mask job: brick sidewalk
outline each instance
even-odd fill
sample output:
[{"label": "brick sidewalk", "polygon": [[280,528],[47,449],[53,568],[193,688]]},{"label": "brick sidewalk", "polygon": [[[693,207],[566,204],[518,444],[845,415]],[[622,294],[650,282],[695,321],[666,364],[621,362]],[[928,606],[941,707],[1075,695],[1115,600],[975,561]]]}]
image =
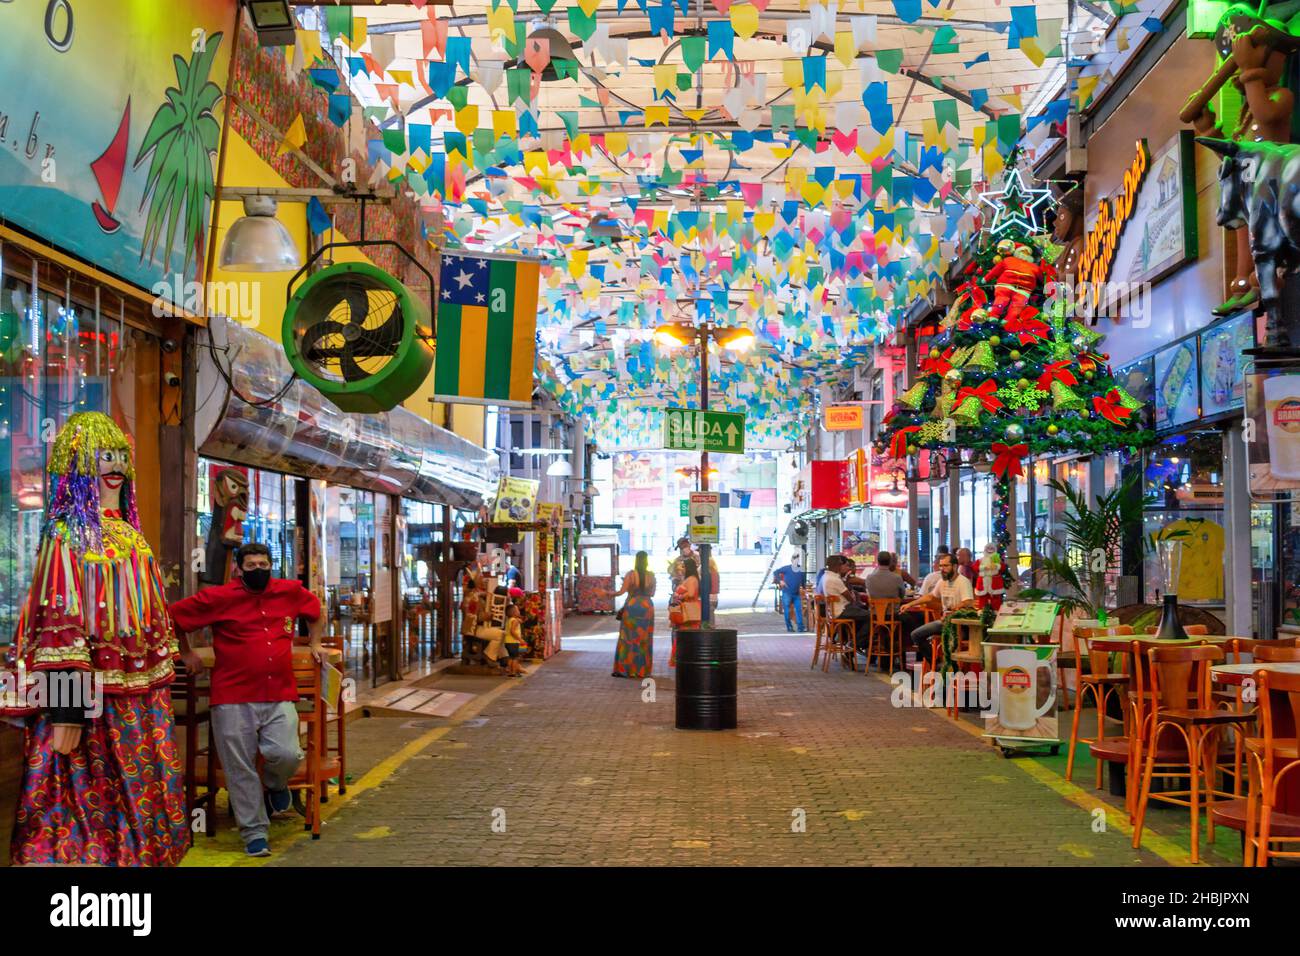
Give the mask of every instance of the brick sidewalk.
[{"label": "brick sidewalk", "polygon": [[[741,630],[740,729],[731,733],[676,732],[666,622],[657,627],[654,702],[643,702],[640,683],[609,677],[615,626],[610,618],[569,618],[566,650],[525,680],[512,683],[468,721],[403,722],[389,717],[352,722],[349,743],[361,770],[402,745],[417,750],[331,816],[321,840],[289,842],[270,865],[587,864],[658,864],[1163,865],[1166,861],[1149,850],[1135,851],[1117,827],[1096,834],[1090,812],[1012,762],[938,713],[891,707],[888,683],[832,666],[829,674],[809,670],[811,636],[786,634],[776,614],[722,614],[719,623]],[[421,745],[421,733],[439,737]]]}]

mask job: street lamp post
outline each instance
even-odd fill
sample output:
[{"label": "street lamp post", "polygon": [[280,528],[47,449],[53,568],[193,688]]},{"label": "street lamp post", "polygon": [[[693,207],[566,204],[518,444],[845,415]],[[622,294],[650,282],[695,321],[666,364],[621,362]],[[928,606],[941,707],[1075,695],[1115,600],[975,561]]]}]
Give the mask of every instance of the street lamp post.
[{"label": "street lamp post", "polygon": [[[707,319],[700,324],[697,341],[700,369],[700,407],[702,412],[707,412],[709,405],[709,353],[708,346],[712,336],[712,328]],[[710,598],[713,584],[711,570],[711,544],[702,541],[700,548],[701,562],[700,574],[701,588],[701,621],[704,626],[710,625],[712,621]],[[709,458],[707,450],[702,450],[700,454],[700,466],[699,482],[701,491],[709,491]]]},{"label": "street lamp post", "polygon": [[[697,324],[678,322],[665,324],[656,329],[656,339],[666,344],[694,345],[699,358],[700,374],[700,412],[707,412],[709,407],[709,344],[716,340],[721,347],[741,352],[755,342],[753,331],[739,327],[715,328],[707,318]],[[701,624],[711,624],[711,605],[709,600],[713,583],[711,568],[711,544],[701,543],[700,549],[701,559],[700,577],[701,583]],[[700,464],[698,470],[698,491],[709,491],[709,455],[701,441]]]}]

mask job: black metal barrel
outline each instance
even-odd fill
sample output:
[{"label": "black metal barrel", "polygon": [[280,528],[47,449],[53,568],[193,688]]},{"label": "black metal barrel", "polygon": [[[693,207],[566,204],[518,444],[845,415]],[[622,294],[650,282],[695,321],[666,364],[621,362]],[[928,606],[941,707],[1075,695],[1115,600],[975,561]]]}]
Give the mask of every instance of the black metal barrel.
[{"label": "black metal barrel", "polygon": [[734,729],[737,725],[737,632],[733,629],[682,629],[677,632],[676,659],[676,729],[715,730]]}]

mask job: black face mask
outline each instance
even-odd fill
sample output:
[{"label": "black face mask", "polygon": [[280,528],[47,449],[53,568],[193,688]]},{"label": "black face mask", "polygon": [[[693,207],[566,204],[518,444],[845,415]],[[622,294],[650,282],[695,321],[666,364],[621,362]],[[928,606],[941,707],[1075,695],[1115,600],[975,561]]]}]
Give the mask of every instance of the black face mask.
[{"label": "black face mask", "polygon": [[271,579],[272,573],[269,568],[246,569],[241,572],[241,578],[246,588],[252,591],[259,592],[265,590]]}]

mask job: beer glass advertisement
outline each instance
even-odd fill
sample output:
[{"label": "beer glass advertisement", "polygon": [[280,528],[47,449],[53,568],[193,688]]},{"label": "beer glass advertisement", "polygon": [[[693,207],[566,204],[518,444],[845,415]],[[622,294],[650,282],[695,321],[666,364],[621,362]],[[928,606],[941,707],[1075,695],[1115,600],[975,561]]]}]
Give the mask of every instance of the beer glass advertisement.
[{"label": "beer glass advertisement", "polygon": [[1290,501],[1292,491],[1300,490],[1300,370],[1289,369],[1260,372],[1251,367],[1246,376],[1245,391],[1245,428],[1249,429],[1247,446],[1249,459],[1249,480],[1252,500],[1265,502]]},{"label": "beer glass advertisement", "polygon": [[1198,419],[1199,396],[1196,340],[1192,338],[1178,343],[1156,354],[1154,358],[1155,384],[1155,426],[1158,430],[1176,427]]},{"label": "beer glass advertisement", "polygon": [[996,712],[983,714],[985,725],[984,736],[1041,742],[1059,742],[1059,721],[1057,715],[1057,676],[1056,655],[1060,645],[1010,645],[985,642],[983,646],[987,655],[991,655],[993,664],[992,679],[996,688]]},{"label": "beer glass advertisement", "polygon": [[1207,417],[1244,407],[1245,372],[1248,358],[1243,352],[1255,347],[1254,316],[1248,313],[1218,325],[1200,334],[1202,414]]}]

